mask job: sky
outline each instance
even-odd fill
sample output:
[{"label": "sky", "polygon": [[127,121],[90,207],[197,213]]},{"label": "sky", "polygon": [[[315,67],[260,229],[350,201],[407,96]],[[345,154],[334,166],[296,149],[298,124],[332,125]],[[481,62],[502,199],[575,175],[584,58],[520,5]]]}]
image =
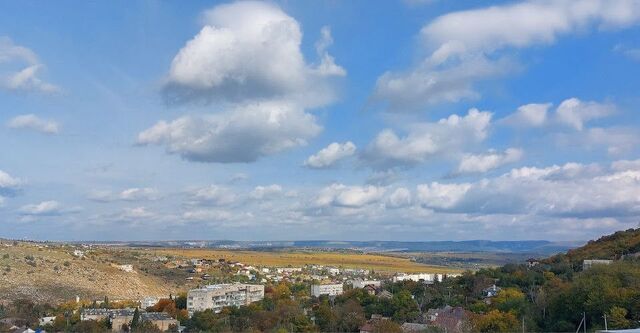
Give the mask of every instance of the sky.
[{"label": "sky", "polygon": [[639,225],[640,210],[640,0],[453,1],[449,0],[215,2],[211,1],[63,1],[0,1],[0,237],[46,240],[175,240],[179,239],[288,240],[392,240],[415,241],[448,240],[584,240]]}]

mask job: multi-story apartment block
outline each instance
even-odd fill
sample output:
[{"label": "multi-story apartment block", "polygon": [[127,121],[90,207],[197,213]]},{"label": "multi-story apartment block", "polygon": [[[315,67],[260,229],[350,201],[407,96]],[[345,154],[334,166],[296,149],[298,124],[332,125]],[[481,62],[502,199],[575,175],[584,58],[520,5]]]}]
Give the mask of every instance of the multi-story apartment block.
[{"label": "multi-story apartment block", "polygon": [[211,309],[217,313],[221,311],[223,307],[230,306],[236,306],[247,305],[253,302],[259,301],[264,298],[264,285],[237,284],[225,284],[209,285],[199,289],[194,289],[189,291],[187,297],[187,309],[190,315],[197,311],[203,311],[207,309]]},{"label": "multi-story apartment block", "polygon": [[335,296],[339,295],[343,293],[343,284],[318,284],[316,285],[312,285],[311,288],[311,295],[317,297],[321,296],[322,295]]}]

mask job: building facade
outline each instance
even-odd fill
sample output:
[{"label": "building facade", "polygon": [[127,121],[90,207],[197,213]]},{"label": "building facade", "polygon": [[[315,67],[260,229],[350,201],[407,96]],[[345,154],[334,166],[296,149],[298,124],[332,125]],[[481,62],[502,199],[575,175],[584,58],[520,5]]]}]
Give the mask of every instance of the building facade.
[{"label": "building facade", "polygon": [[197,311],[203,311],[207,309],[211,309],[217,313],[221,311],[223,307],[230,306],[237,306],[246,305],[264,299],[264,285],[240,284],[235,284],[226,284],[208,285],[203,288],[190,290],[187,295],[187,309],[190,315]]},{"label": "building facade", "polygon": [[335,296],[339,295],[343,293],[343,285],[341,284],[317,284],[311,286],[311,295],[317,297],[318,297],[322,295]]}]

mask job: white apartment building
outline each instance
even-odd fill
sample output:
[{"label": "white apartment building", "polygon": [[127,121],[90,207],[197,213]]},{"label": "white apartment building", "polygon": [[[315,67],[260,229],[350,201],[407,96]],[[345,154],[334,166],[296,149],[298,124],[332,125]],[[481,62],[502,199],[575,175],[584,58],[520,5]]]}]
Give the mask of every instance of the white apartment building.
[{"label": "white apartment building", "polygon": [[427,282],[442,281],[444,276],[443,274],[422,273],[414,274],[407,274],[402,273],[395,275],[392,279],[393,282],[408,281],[413,281],[417,282],[422,281]]},{"label": "white apartment building", "polygon": [[355,279],[351,281],[353,288],[363,288],[368,285],[371,285],[375,287],[380,287],[381,285],[381,281],[377,280],[367,280],[359,279]]},{"label": "white apartment building", "polygon": [[264,285],[241,284],[236,283],[234,284],[226,284],[208,285],[203,288],[189,290],[187,297],[187,309],[190,315],[197,311],[203,311],[207,309],[211,309],[217,313],[221,311],[223,307],[230,306],[236,306],[247,305],[253,302],[259,301],[264,298]]},{"label": "white apartment building", "polygon": [[317,284],[311,286],[311,295],[317,297],[318,297],[322,295],[335,296],[339,295],[343,293],[343,284]]}]

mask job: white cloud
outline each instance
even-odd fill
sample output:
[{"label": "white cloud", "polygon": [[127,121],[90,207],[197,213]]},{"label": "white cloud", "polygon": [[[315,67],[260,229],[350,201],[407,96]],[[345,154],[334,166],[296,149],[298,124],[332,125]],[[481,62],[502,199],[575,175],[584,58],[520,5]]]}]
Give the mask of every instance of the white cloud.
[{"label": "white cloud", "polygon": [[114,193],[109,190],[94,190],[89,193],[88,198],[91,200],[101,202],[110,202],[118,200],[129,201],[134,201],[157,200],[159,197],[159,193],[155,188],[129,188],[122,191],[118,193]]},{"label": "white cloud", "polygon": [[250,194],[251,198],[259,200],[268,200],[276,196],[280,196],[283,192],[283,190],[281,186],[277,184],[274,184],[266,186],[256,186]]},{"label": "white cloud", "polygon": [[306,109],[324,106],[336,99],[333,78],[346,75],[346,71],[337,65],[327,50],[333,41],[329,27],[321,29],[321,37],[316,46],[319,58],[319,65],[308,64],[301,51],[302,32],[299,23],[274,4],[264,2],[242,1],[217,6],[203,14],[201,31],[181,49],[172,62],[164,89],[165,96],[169,102],[202,102],[206,105],[215,103],[215,114],[184,116],[169,122],[161,121],[138,135],[138,143],[164,145],[168,153],[177,154],[190,161],[222,163],[253,162],[262,157],[305,144],[323,129]]},{"label": "white cloud", "polygon": [[325,206],[334,206],[356,208],[360,207],[379,201],[383,196],[386,188],[373,186],[348,186],[341,184],[333,184],[322,189],[315,200],[315,205],[320,207]]},{"label": "white cloud", "polygon": [[501,166],[519,161],[523,157],[523,152],[521,149],[513,148],[508,148],[504,152],[490,151],[484,154],[464,154],[461,159],[457,169],[457,174],[482,173],[495,169]]},{"label": "white cloud", "polygon": [[58,134],[60,127],[58,123],[52,120],[48,120],[40,118],[33,114],[27,114],[25,115],[20,115],[13,118],[7,123],[7,126],[14,129],[29,129],[37,131],[42,133],[49,134]]},{"label": "white cloud", "polygon": [[437,182],[434,182],[430,184],[422,184],[417,186],[417,198],[425,207],[440,209],[448,209],[454,207],[465,195],[467,191],[471,188],[471,184],[466,183],[454,184],[441,184]]},{"label": "white cloud", "polygon": [[185,116],[170,122],[161,121],[138,135],[138,143],[145,145],[149,144],[164,145],[168,153],[177,154],[188,160],[202,162],[232,163],[237,162],[253,162],[261,157],[279,152],[286,149],[307,144],[307,140],[315,136],[321,131],[321,127],[316,123],[315,117],[294,106],[268,102],[236,107],[234,110],[220,114],[205,116]]},{"label": "white cloud", "polygon": [[31,204],[25,205],[20,208],[20,213],[24,215],[40,216],[44,216],[59,215],[63,213],[63,210],[59,202],[53,200],[49,201],[44,201],[37,204]]},{"label": "white cloud", "polygon": [[640,48],[630,48],[625,46],[621,44],[619,44],[614,47],[614,51],[620,53],[626,57],[632,60],[640,62]]},{"label": "white cloud", "polygon": [[5,172],[1,170],[0,171],[0,191],[5,190],[15,190],[19,188],[22,183],[20,179],[12,177],[12,176]]},{"label": "white cloud", "polygon": [[343,143],[339,143],[335,142],[322,149],[315,154],[311,156],[305,161],[304,165],[310,168],[314,168],[318,169],[323,168],[328,168],[334,165],[341,160],[354,155],[356,151],[356,146],[350,141]]},{"label": "white cloud", "polygon": [[323,28],[319,51],[321,62],[317,68],[307,64],[300,49],[302,34],[299,23],[275,5],[265,2],[243,1],[217,6],[204,13],[202,22],[204,26],[200,32],[182,48],[173,60],[169,73],[166,91],[170,99],[184,100],[203,99],[208,101],[220,99],[232,101],[271,98],[275,96],[294,99],[303,104],[323,104],[333,98],[331,90],[323,79],[328,76],[341,76],[345,74],[344,69],[336,65],[333,59],[325,50],[332,42],[329,28]]},{"label": "white cloud", "polygon": [[505,50],[517,49],[538,45],[548,45],[554,43],[561,36],[589,29],[617,29],[636,24],[640,21],[640,3],[634,0],[611,1],[607,0],[556,0],[538,1],[530,0],[515,3],[449,13],[436,18],[422,28],[420,34],[421,40],[428,54],[418,65],[405,72],[387,72],[379,78],[373,97],[389,102],[391,109],[417,108],[440,102],[449,102],[476,97],[480,94],[473,88],[475,82],[505,74],[518,68]]},{"label": "white cloud", "polygon": [[231,212],[223,210],[211,209],[205,210],[201,209],[199,210],[187,211],[183,213],[183,217],[185,220],[198,221],[219,221],[223,220],[225,221],[230,219],[234,216]]},{"label": "white cloud", "polygon": [[376,167],[385,168],[401,165],[410,165],[424,162],[428,159],[440,154],[446,155],[459,152],[468,145],[483,141],[487,136],[492,116],[491,112],[482,112],[476,109],[471,109],[466,116],[451,115],[434,123],[419,123],[411,125],[405,137],[400,137],[392,130],[386,129],[379,133],[363,154],[362,158],[368,163]]},{"label": "white cloud", "polygon": [[119,196],[121,200],[129,201],[152,200],[156,200],[158,197],[158,191],[152,188],[130,188],[122,191]]},{"label": "white cloud", "polygon": [[570,98],[561,103],[556,110],[556,118],[558,122],[572,127],[577,130],[582,130],[585,122],[596,119],[608,116],[615,112],[615,106],[608,104],[603,104],[595,102],[584,102],[576,98]]},{"label": "white cloud", "polygon": [[395,190],[387,199],[386,206],[392,208],[396,208],[405,207],[411,205],[412,201],[412,196],[410,191],[407,188],[401,187]]},{"label": "white cloud", "polygon": [[473,183],[423,184],[418,186],[418,198],[423,207],[441,211],[474,214],[512,214],[583,218],[591,218],[631,216],[640,216],[640,169],[634,168],[634,164],[626,162],[627,170],[619,171],[612,167],[607,169],[596,165],[587,165],[572,163],[561,166],[553,166],[546,168],[531,167],[515,169],[498,177],[483,179]]},{"label": "white cloud", "polygon": [[315,72],[322,76],[346,76],[346,70],[343,68],[335,64],[335,59],[328,53],[327,48],[333,44],[333,39],[331,33],[330,27],[324,26],[321,30],[321,39],[315,44],[317,53],[321,60],[320,64],[319,64],[315,70]]},{"label": "white cloud", "polygon": [[125,207],[121,215],[122,220],[123,219],[144,219],[151,218],[156,216],[156,214],[146,209],[148,208],[141,206],[140,207],[126,208]]},{"label": "white cloud", "polygon": [[508,125],[519,127],[540,127],[547,124],[547,114],[552,105],[551,103],[532,104],[521,105],[514,113],[504,118],[502,122]]},{"label": "white cloud", "polygon": [[583,130],[586,123],[593,120],[609,116],[616,112],[616,106],[609,103],[601,103],[593,101],[583,101],[574,97],[563,100],[552,114],[548,114],[552,105],[551,103],[535,104],[529,104],[521,106],[512,114],[500,120],[504,124],[517,127],[541,127],[551,125],[556,125],[567,126],[579,131]]},{"label": "white cloud", "polygon": [[209,206],[209,205],[216,206],[220,206],[229,205],[237,201],[237,195],[232,190],[226,187],[215,185],[211,185],[206,187],[194,188],[187,190],[188,197],[187,202],[190,204],[202,205]]},{"label": "white cloud", "polygon": [[36,54],[31,50],[23,46],[17,45],[8,37],[0,37],[0,87],[12,91],[29,91],[49,93],[58,92],[60,89],[54,85],[44,81],[38,76],[38,72],[45,66],[40,63]]}]

